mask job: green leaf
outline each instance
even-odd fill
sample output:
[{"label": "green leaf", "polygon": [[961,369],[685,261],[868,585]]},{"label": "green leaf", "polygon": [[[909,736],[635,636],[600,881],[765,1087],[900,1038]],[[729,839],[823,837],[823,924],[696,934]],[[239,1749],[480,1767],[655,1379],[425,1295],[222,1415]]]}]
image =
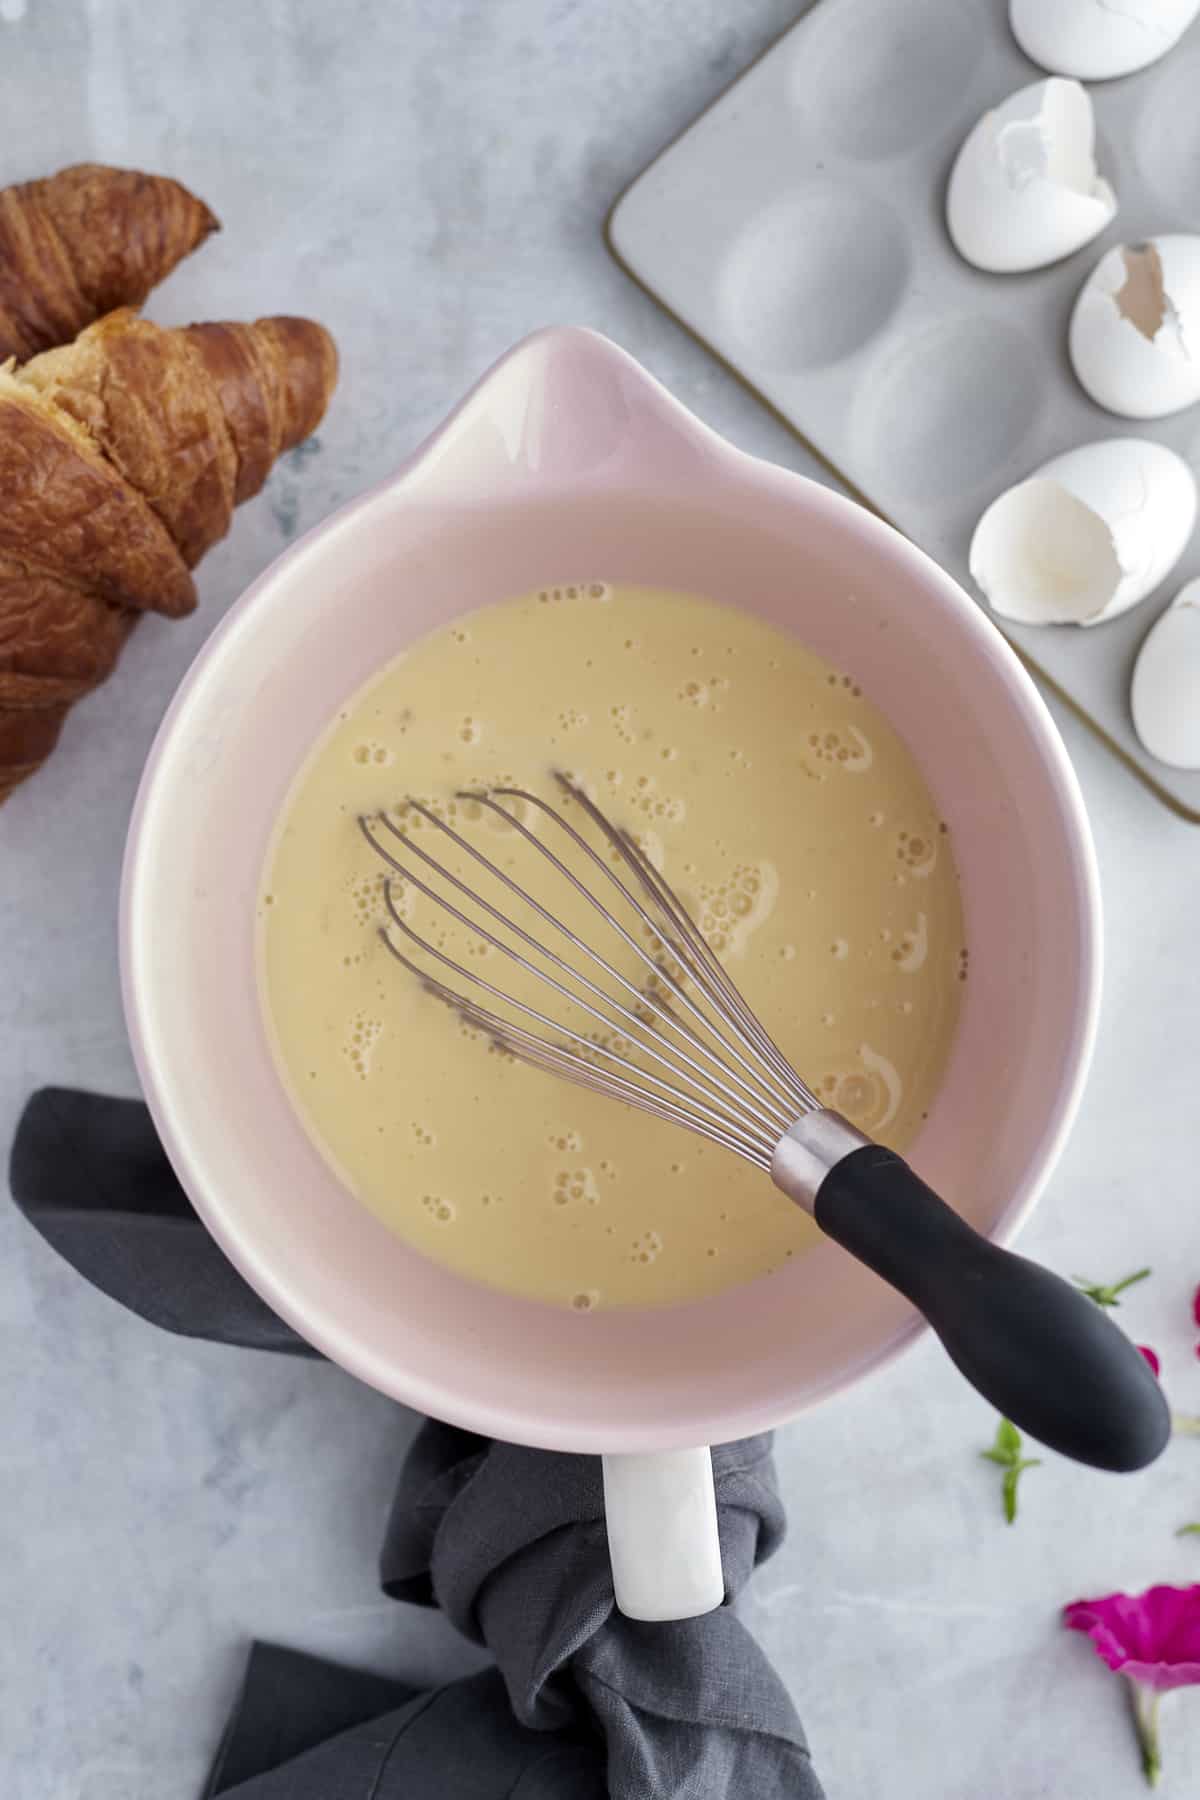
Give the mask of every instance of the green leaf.
[{"label": "green leaf", "polygon": [[1077,1276],[1072,1277],[1074,1284],[1089,1298],[1102,1307],[1117,1307],[1120,1303],[1118,1296],[1129,1287],[1149,1277],[1152,1272],[1151,1268],[1145,1267],[1134,1272],[1111,1284],[1103,1284],[1091,1283],[1085,1278]]},{"label": "green leaf", "polygon": [[1040,1459],[1028,1459],[1021,1456],[1022,1440],[1020,1432],[1008,1419],[1000,1417],[993,1445],[979,1452],[980,1457],[1005,1470],[1002,1488],[1003,1507],[1006,1520],[1011,1524],[1016,1519],[1019,1475],[1026,1469],[1038,1465]]},{"label": "green leaf", "polygon": [[1040,1459],[1017,1460],[1005,1473],[1002,1492],[1005,1518],[1009,1524],[1014,1523],[1017,1517],[1018,1485],[1022,1471],[1040,1465]]},{"label": "green leaf", "polygon": [[1176,1530],[1175,1536],[1196,1535],[1200,1535],[1200,1522],[1192,1522],[1184,1525]]},{"label": "green leaf", "polygon": [[1020,1454],[1022,1440],[1019,1431],[1008,1419],[1001,1418],[998,1423],[995,1441],[995,1449],[1003,1453],[1011,1460]]},{"label": "green leaf", "polygon": [[1006,1520],[1010,1525],[1015,1522],[1017,1515],[1017,1498],[1019,1475],[1019,1469],[1014,1466],[1005,1473],[1003,1484],[1003,1507]]}]

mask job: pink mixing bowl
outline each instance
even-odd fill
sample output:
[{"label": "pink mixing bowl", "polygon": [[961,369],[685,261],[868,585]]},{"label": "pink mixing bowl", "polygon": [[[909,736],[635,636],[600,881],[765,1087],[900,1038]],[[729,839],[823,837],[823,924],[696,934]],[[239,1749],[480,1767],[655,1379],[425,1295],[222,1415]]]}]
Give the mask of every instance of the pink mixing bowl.
[{"label": "pink mixing bowl", "polygon": [[147,1098],[173,1164],[208,1228],[264,1299],[322,1351],[370,1384],[421,1411],[500,1438],[578,1452],[658,1452],[722,1441],[775,1425],[883,1364],[922,1328],[904,1300],[830,1244],[764,1281],[676,1309],[579,1317],[471,1285],[407,1247],[353,1198],[306,1134],[279,1079],[264,1030],[255,972],[255,898],[267,843],[290,781],[332,714],[376,669],[429,629],[490,600],[583,576],[695,591],[764,616],[852,674],[908,741],[954,837],[973,961],[951,1065],[910,1161],[974,1225],[1000,1241],[1012,1237],[1045,1183],[1074,1114],[1093,1039],[1099,994],[1099,904],[1092,846],[1077,784],[1048,712],[1018,661],[976,605],[925,555],[861,507],[801,477],[743,455],[693,418],[617,346],[584,330],[550,329],[515,347],[400,472],[301,539],[256,581],[205,645],[173,701],[146,768],[130,834],[123,891],[122,955],[127,1017]]}]

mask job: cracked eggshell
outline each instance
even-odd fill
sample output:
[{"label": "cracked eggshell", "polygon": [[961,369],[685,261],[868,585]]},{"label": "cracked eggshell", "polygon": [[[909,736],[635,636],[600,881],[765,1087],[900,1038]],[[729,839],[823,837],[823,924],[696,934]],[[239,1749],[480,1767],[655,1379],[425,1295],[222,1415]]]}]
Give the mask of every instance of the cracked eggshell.
[{"label": "cracked eggshell", "polygon": [[1111,186],[1098,175],[1094,157],[1094,120],[1089,96],[1076,81],[1052,78],[1024,87],[979,120],[962,144],[951,172],[946,203],[947,224],[953,244],[966,261],[987,272],[1021,272],[1048,265],[1072,253],[1105,229],[1118,208]]},{"label": "cracked eggshell", "polygon": [[1117,616],[1146,597],[1171,571],[1191,536],[1197,511],[1197,483],[1183,459],[1162,445],[1137,438],[1114,438],[1090,443],[1050,460],[1026,480],[1007,490],[986,509],[973,534],[969,558],[971,574],[996,614],[1020,623],[1092,625]]},{"label": "cracked eggshell", "polygon": [[1031,60],[1053,73],[1085,80],[1103,80],[1127,74],[1152,64],[1171,49],[1200,10],[1200,0],[1010,0],[1010,24],[1018,44]]},{"label": "cracked eggshell", "polygon": [[1146,635],[1134,666],[1130,700],[1136,734],[1150,754],[1166,764],[1183,770],[1200,770],[1200,577],[1188,583]]},{"label": "cracked eggshell", "polygon": [[1075,372],[1086,393],[1110,411],[1131,418],[1163,417],[1200,401],[1200,235],[1165,235],[1143,244],[1115,247],[1105,254],[1079,291],[1069,326],[1069,352]]}]

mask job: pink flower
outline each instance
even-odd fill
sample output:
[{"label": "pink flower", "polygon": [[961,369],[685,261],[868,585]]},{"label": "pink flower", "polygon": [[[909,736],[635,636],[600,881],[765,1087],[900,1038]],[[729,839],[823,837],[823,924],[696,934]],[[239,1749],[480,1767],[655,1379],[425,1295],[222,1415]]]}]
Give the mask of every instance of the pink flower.
[{"label": "pink flower", "polygon": [[1184,1588],[1156,1585],[1137,1597],[1116,1593],[1096,1600],[1075,1602],[1063,1609],[1066,1627],[1089,1634],[1098,1653],[1109,1667],[1144,1685],[1160,1691],[1200,1683],[1200,1583]]},{"label": "pink flower", "polygon": [[1200,1286],[1198,1286],[1193,1294],[1192,1307],[1193,1317],[1197,1326],[1200,1327]]},{"label": "pink flower", "polygon": [[1147,1782],[1155,1786],[1161,1766],[1158,1733],[1158,1708],[1162,1693],[1184,1686],[1200,1684],[1200,1585],[1181,1588],[1156,1585],[1137,1597],[1116,1593],[1098,1599],[1076,1601],[1063,1609],[1065,1626],[1088,1635],[1101,1659],[1133,1683],[1135,1717]]},{"label": "pink flower", "polygon": [[[1147,1345],[1138,1345],[1137,1348],[1156,1377],[1161,1374],[1161,1364],[1158,1355],[1154,1349]],[[1200,1345],[1197,1352],[1200,1356]]]}]

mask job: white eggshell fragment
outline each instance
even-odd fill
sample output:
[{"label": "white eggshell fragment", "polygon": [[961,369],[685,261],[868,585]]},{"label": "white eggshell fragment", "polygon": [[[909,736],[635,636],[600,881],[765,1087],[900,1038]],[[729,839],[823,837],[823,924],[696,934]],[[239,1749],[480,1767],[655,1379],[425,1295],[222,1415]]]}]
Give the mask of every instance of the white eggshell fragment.
[{"label": "white eggshell fragment", "polygon": [[1083,80],[1106,80],[1146,67],[1168,53],[1200,10],[1200,0],[1010,0],[1010,22],[1014,37],[1029,58],[1050,72]]},{"label": "white eggshell fragment", "polygon": [[1162,445],[1138,438],[1114,438],[1087,444],[1049,461],[1030,477],[999,496],[983,514],[973,536],[969,554],[970,572],[996,614],[1026,624],[1070,623],[1089,626],[1115,617],[1146,597],[1171,571],[1191,537],[1197,510],[1197,484],[1186,462]]},{"label": "white eggshell fragment", "polygon": [[1160,418],[1200,401],[1200,235],[1165,235],[1143,244],[1115,247],[1105,254],[1080,290],[1069,326],[1069,352],[1078,380],[1092,398],[1112,412],[1131,418]]},{"label": "white eggshell fragment", "polygon": [[1146,636],[1135,664],[1131,690],[1131,710],[1138,737],[1152,756],[1175,768],[1200,771],[1200,578],[1188,582]]},{"label": "white eggshell fragment", "polygon": [[1074,252],[1107,227],[1118,207],[1111,187],[1098,174],[1094,158],[1094,119],[1088,93],[1075,81],[1052,78],[1024,87],[978,121],[961,146],[951,173],[947,196],[947,224],[953,243],[964,259],[986,272],[1022,272],[1050,264]]}]

